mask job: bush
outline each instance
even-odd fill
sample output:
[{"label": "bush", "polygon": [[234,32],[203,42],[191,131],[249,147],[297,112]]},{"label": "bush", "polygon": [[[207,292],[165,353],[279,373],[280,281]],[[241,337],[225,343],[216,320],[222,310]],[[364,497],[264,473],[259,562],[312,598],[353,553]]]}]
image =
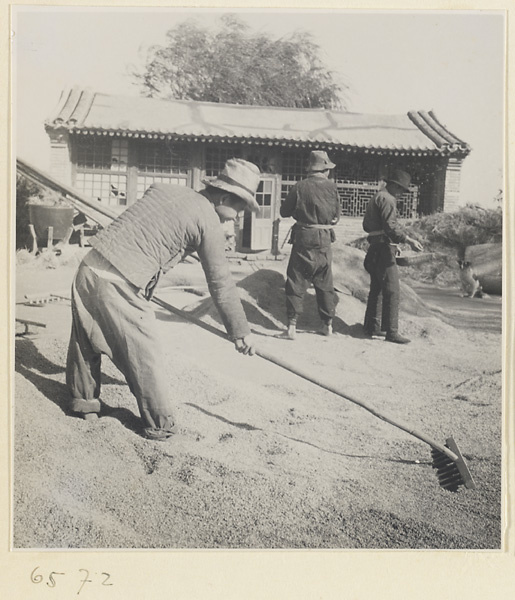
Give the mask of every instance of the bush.
[{"label": "bush", "polygon": [[437,213],[422,218],[407,224],[407,228],[426,246],[435,244],[444,246],[457,251],[458,257],[463,257],[466,247],[480,244],[502,242],[502,209],[487,209],[473,205],[467,205],[452,213]]},{"label": "bush", "polygon": [[31,195],[28,199],[28,205],[57,206],[63,206],[67,207],[71,206],[69,202],[57,192],[50,190],[46,189],[42,189],[36,194]]},{"label": "bush", "polygon": [[16,249],[29,248],[33,245],[28,226],[29,224],[29,206],[33,204],[51,206],[71,206],[69,202],[58,193],[39,186],[22,175],[17,175],[16,184]]},{"label": "bush", "polygon": [[[434,253],[434,260],[415,266],[401,268],[403,275],[415,280],[447,285],[458,281],[457,265],[456,260],[463,258],[467,246],[489,243],[502,242],[502,209],[487,209],[473,205],[467,205],[452,213],[437,213],[414,220],[405,223],[405,228],[410,236],[420,241],[424,247],[424,251]],[[368,247],[367,237],[362,237],[349,244],[354,247],[366,251]],[[409,245],[401,245],[402,251],[410,250]]]}]

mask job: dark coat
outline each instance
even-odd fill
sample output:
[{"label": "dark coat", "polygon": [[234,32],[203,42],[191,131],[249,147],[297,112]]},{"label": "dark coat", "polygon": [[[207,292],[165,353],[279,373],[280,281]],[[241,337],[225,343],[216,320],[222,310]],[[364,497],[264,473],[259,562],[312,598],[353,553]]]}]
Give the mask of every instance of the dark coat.
[{"label": "dark coat", "polygon": [[373,199],[369,201],[366,210],[363,221],[363,227],[366,233],[377,231],[383,231],[392,243],[401,243],[406,241],[406,233],[400,225],[397,220],[396,198],[385,189],[377,193]]}]

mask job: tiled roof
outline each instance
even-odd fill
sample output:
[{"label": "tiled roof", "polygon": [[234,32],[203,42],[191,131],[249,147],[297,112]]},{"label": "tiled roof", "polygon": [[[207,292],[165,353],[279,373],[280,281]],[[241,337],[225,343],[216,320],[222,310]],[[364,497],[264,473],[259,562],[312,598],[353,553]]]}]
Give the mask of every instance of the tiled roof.
[{"label": "tiled roof", "polygon": [[386,115],[364,114],[318,109],[298,109],[225,104],[179,100],[165,100],[104,94],[75,88],[63,92],[54,113],[45,123],[47,129],[65,128],[75,133],[100,133],[119,136],[183,139],[201,141],[245,141],[263,144],[347,149],[374,152],[399,152],[403,154],[468,154],[471,148],[442,125],[431,111],[411,111],[404,115]]}]

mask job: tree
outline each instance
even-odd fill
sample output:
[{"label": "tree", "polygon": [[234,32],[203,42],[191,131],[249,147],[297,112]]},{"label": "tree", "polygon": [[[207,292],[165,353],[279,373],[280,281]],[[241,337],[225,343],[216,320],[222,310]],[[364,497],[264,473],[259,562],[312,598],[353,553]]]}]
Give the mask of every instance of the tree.
[{"label": "tree", "polygon": [[167,32],[167,44],[163,46],[153,46],[149,49],[145,67],[142,72],[132,71],[145,96],[167,99],[182,99],[239,104],[304,108],[323,108],[344,109],[347,86],[337,81],[335,75],[325,68],[319,56],[320,48],[313,40],[311,34],[305,31],[297,31],[283,38],[275,39],[268,34],[253,32],[250,27],[233,15],[223,15],[217,29],[202,28],[195,20],[188,20],[177,25]]}]

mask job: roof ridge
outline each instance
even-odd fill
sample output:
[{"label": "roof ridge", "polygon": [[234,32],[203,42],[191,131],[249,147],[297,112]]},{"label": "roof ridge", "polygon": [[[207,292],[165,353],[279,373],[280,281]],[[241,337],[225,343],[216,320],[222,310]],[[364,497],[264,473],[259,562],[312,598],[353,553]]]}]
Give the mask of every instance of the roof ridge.
[{"label": "roof ridge", "polygon": [[50,116],[45,120],[45,124],[51,125],[57,120],[60,114],[67,102],[73,89],[73,86],[68,86],[61,90],[61,93],[59,99]]},{"label": "roof ridge", "polygon": [[431,120],[431,123],[436,130],[439,131],[442,136],[448,138],[450,143],[459,143],[457,144],[468,146],[465,142],[453,134],[446,126],[442,124],[436,116],[433,110],[424,111],[428,116]]},{"label": "roof ridge", "polygon": [[75,108],[72,112],[68,120],[71,126],[75,126],[83,123],[85,120],[92,106],[95,97],[95,93],[93,93],[90,88],[86,88],[81,91],[79,99]]},{"label": "roof ridge", "polygon": [[[95,95],[102,95],[110,97],[127,98],[137,100],[149,100],[159,102],[204,105],[225,108],[248,109],[262,109],[282,111],[293,111],[326,112],[349,115],[360,115],[367,116],[376,113],[365,113],[350,111],[339,110],[321,107],[312,108],[302,107],[294,107],[267,105],[235,104],[233,103],[173,98],[170,99],[145,96],[135,96],[124,94],[115,94],[104,92],[95,92]],[[401,116],[396,114],[394,115],[381,115],[384,116]]]},{"label": "roof ridge", "polygon": [[409,111],[408,116],[417,127],[432,141],[436,144],[438,148],[442,147],[448,141],[440,135],[424,117],[422,113],[426,111]]},{"label": "roof ridge", "polygon": [[67,123],[71,115],[72,115],[78,104],[82,93],[82,89],[77,86],[73,86],[71,90],[67,100],[63,106],[61,111],[56,120],[65,123]]},{"label": "roof ridge", "polygon": [[[116,94],[98,91],[93,92],[90,87],[84,88],[74,85],[71,91],[82,96],[84,93],[92,95],[92,102],[95,96],[104,96],[116,98],[145,101],[152,101],[166,103],[179,103],[185,105],[204,105],[218,108],[245,109],[253,110],[260,109],[289,112],[290,111],[305,111],[311,113],[315,112],[354,116],[389,118],[404,116],[405,113],[376,113],[349,111],[331,109],[319,107],[315,108],[299,107],[290,107],[267,105],[236,104],[221,102],[204,101],[174,98],[170,99],[141,96],[135,96],[124,94]],[[51,122],[56,117],[47,119]],[[68,105],[66,102],[61,109]],[[54,113],[59,114],[55,109]]]}]

